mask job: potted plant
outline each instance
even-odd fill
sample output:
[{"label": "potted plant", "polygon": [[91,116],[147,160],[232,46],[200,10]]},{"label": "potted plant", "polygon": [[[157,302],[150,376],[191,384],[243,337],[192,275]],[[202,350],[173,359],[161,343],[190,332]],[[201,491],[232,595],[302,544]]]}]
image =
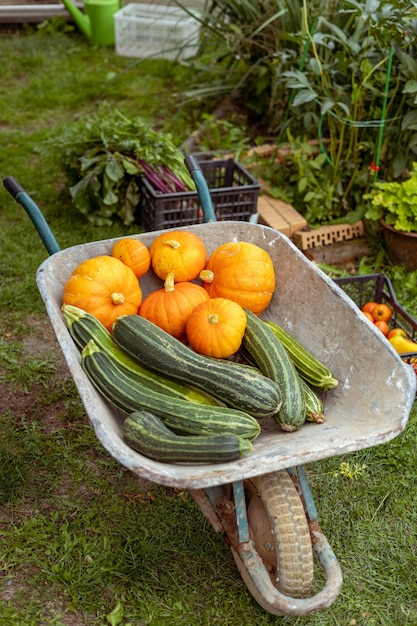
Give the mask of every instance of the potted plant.
[{"label": "potted plant", "polygon": [[408,178],[402,181],[385,182],[379,181],[374,183],[372,192],[364,195],[364,200],[370,200],[370,205],[365,215],[368,220],[379,221],[383,230],[386,247],[389,255],[393,262],[404,267],[410,271],[417,269],[417,162],[414,162]]}]

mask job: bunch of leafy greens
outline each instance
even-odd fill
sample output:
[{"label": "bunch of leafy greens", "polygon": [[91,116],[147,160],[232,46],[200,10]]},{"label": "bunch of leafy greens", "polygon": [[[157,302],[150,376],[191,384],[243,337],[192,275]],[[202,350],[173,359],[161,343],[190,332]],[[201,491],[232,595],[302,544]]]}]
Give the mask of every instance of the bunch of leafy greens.
[{"label": "bunch of leafy greens", "polygon": [[101,110],[96,114],[66,126],[60,133],[50,137],[39,147],[39,152],[51,156],[60,164],[70,183],[70,192],[75,206],[91,222],[98,225],[110,225],[116,219],[121,219],[125,225],[135,222],[137,208],[140,200],[140,177],[145,176],[158,193],[168,193],[195,190],[194,182],[185,165],[182,153],[174,144],[170,135],[156,131],[139,117],[130,119],[118,111]]},{"label": "bunch of leafy greens", "polygon": [[371,200],[371,204],[365,215],[366,219],[378,221],[382,218],[397,230],[405,232],[417,232],[417,162],[413,162],[409,178],[401,182],[387,182],[379,181],[375,183],[372,192],[364,195],[364,200]]}]

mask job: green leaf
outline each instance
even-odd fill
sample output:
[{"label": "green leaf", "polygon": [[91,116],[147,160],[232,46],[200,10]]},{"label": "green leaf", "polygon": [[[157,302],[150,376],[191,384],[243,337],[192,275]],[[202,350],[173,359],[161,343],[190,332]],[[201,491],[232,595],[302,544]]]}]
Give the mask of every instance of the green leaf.
[{"label": "green leaf", "polygon": [[298,182],[298,190],[301,194],[302,193],[306,190],[308,182],[307,178],[305,177],[301,178],[300,178]]},{"label": "green leaf", "polygon": [[412,129],[416,128],[417,124],[417,110],[410,110],[410,111],[406,113],[402,121],[401,129],[403,130]]},{"label": "green leaf", "polygon": [[137,166],[132,160],[125,158],[122,157],[121,163],[124,168],[126,173],[130,175],[134,176],[138,175],[142,173],[142,169]]},{"label": "green leaf", "polygon": [[403,88],[403,93],[413,93],[413,94],[417,93],[417,80],[413,79],[406,82]]},{"label": "green leaf", "polygon": [[293,106],[299,106],[306,103],[314,100],[318,98],[318,94],[314,91],[305,89],[301,89],[296,95],[293,101]]},{"label": "green leaf", "polygon": [[105,176],[112,181],[116,182],[120,181],[123,177],[125,172],[119,161],[112,157],[107,163],[105,169]]},{"label": "green leaf", "polygon": [[121,624],[123,617],[124,612],[122,604],[119,601],[113,611],[106,616],[106,619],[110,626],[117,626]]}]

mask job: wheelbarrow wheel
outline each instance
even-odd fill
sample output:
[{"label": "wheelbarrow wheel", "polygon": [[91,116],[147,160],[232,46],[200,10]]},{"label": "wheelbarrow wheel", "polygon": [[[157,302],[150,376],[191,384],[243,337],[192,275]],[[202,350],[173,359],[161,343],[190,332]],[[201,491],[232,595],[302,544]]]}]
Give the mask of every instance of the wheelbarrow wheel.
[{"label": "wheelbarrow wheel", "polygon": [[307,519],[302,501],[291,477],[287,470],[281,470],[260,476],[245,482],[245,489],[248,500],[247,510],[250,534],[256,549],[270,575],[272,583],[282,593],[293,598],[307,598],[311,593],[314,574],[313,549]]}]

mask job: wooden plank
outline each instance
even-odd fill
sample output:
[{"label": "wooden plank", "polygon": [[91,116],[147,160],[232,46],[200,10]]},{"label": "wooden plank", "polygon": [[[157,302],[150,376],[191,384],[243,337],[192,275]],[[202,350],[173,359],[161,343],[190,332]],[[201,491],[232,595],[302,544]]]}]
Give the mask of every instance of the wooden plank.
[{"label": "wooden plank", "polygon": [[288,236],[290,236],[291,229],[290,225],[273,207],[268,200],[266,196],[262,195],[258,198],[257,210],[259,215],[258,220],[260,224],[266,225],[279,231]]},{"label": "wooden plank", "polygon": [[276,212],[280,214],[290,225],[290,236],[291,236],[298,231],[301,230],[307,226],[307,222],[305,218],[291,205],[279,199],[267,196],[268,202],[272,205]]}]

